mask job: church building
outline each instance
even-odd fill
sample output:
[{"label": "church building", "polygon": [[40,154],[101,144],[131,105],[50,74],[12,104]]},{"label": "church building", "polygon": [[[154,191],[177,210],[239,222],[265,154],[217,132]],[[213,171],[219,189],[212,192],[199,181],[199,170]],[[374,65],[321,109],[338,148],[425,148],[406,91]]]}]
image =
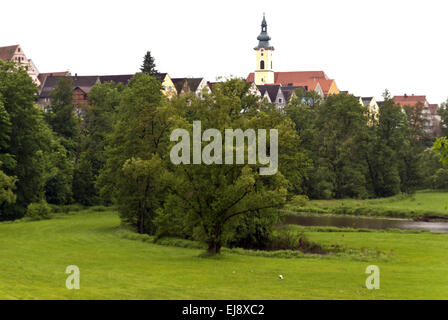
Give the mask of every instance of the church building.
[{"label": "church building", "polygon": [[274,97],[270,94],[271,98],[269,100],[276,103],[277,107],[282,107],[289,101],[284,101],[289,99],[293,96],[292,92],[297,88],[303,88],[307,91],[314,91],[323,97],[333,94],[338,94],[339,90],[334,80],[329,78],[323,71],[304,71],[282,72],[274,72],[273,56],[274,48],[270,43],[271,38],[268,34],[267,29],[267,22],[264,14],[261,25],[261,31],[257,38],[258,44],[254,49],[256,53],[256,67],[255,72],[249,74],[245,81],[253,83],[259,88],[260,92],[266,92],[266,86],[278,86],[274,89],[268,91],[271,92],[278,92],[278,97]]}]

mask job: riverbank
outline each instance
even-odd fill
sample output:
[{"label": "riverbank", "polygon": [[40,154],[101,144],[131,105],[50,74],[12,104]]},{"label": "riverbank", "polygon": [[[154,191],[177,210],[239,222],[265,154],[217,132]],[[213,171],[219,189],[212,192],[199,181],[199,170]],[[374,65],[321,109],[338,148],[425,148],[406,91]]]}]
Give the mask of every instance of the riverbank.
[{"label": "riverbank", "polygon": [[411,219],[423,221],[442,220],[448,220],[448,192],[427,190],[420,191],[412,195],[400,195],[388,198],[360,200],[353,199],[331,200],[314,200],[310,201],[304,206],[296,206],[289,204],[285,205],[285,210],[297,212],[308,213],[336,214],[349,215],[382,216],[387,217]]},{"label": "riverbank", "polygon": [[[176,247],[171,245],[160,245],[135,239],[127,239],[119,234],[120,222],[116,211],[108,210],[101,212],[90,210],[67,214],[58,214],[52,220],[34,221],[17,221],[13,223],[0,223],[0,299],[281,299],[448,299],[448,234],[375,231],[365,232],[332,228],[299,227],[311,240],[324,246],[336,245],[367,253],[363,259],[355,255],[324,257],[317,255],[287,259],[279,257],[252,256],[228,251],[217,257],[209,258],[201,257],[202,249]],[[381,272],[381,290],[369,290],[365,288],[366,268],[370,265],[377,265]],[[66,269],[71,264],[80,268],[80,290],[69,290],[65,287],[67,276]],[[376,251],[384,253],[386,257],[368,254]]]},{"label": "riverbank", "polygon": [[393,230],[405,230],[426,231],[436,233],[444,233],[448,234],[448,220],[434,221],[418,221],[400,218],[383,217],[379,216],[349,215],[298,213],[288,211],[289,214],[283,220],[283,225],[296,225],[310,227],[326,227],[349,228],[361,230],[367,230],[371,229],[376,230],[384,230],[388,231]]}]

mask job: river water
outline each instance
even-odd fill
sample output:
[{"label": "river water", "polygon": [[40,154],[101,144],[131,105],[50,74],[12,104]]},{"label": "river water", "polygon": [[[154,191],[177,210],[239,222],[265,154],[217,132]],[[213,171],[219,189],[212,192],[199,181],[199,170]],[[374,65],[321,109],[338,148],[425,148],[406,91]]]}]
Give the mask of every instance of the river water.
[{"label": "river water", "polygon": [[325,226],[329,227],[331,226],[343,228],[358,228],[375,229],[379,230],[384,229],[391,229],[426,230],[431,232],[448,233],[448,222],[423,222],[401,219],[395,219],[375,217],[340,215],[292,214],[285,218],[284,224],[292,224],[306,226]]}]

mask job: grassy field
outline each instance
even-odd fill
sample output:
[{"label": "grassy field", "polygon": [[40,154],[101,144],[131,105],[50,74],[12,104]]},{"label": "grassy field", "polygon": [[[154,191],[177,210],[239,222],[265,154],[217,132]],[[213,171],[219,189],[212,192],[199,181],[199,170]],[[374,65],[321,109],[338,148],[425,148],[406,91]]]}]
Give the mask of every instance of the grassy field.
[{"label": "grassy field", "polygon": [[448,192],[427,190],[429,191],[420,191],[410,196],[404,195],[400,195],[388,198],[378,199],[358,200],[354,199],[332,200],[312,200],[304,207],[300,208],[289,206],[288,209],[299,211],[307,211],[319,213],[352,214],[389,216],[400,217],[405,217],[412,218],[426,216],[448,216]]},{"label": "grassy field", "polygon": [[[311,256],[289,259],[250,256],[226,253],[217,258],[200,258],[201,250],[163,246],[141,241],[126,239],[119,235],[119,219],[116,212],[82,212],[66,215],[61,214],[50,220],[29,222],[0,223],[0,299],[7,299],[448,299],[448,234],[373,232],[317,232],[311,228],[306,233],[311,240],[325,244],[338,244],[352,248],[378,249],[388,254],[391,258],[377,260],[373,258],[361,262],[356,256],[334,257]],[[363,287],[367,276],[364,272],[367,266],[373,264],[378,265],[381,271],[381,290],[368,290]],[[69,290],[65,288],[66,275],[65,270],[68,265],[78,265],[81,273],[81,290]],[[280,274],[284,276],[283,280],[278,279]]]}]

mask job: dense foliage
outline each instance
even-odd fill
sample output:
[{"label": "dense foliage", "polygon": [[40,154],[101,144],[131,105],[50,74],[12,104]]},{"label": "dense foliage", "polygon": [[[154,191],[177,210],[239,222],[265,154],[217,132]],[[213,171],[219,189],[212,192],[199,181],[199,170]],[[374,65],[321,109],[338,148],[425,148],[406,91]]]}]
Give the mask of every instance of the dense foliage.
[{"label": "dense foliage", "polygon": [[[89,107],[85,113],[75,109],[73,102],[73,87],[70,78],[61,78],[51,97],[51,103],[44,112],[35,104],[37,89],[25,70],[11,63],[0,62],[0,220],[22,218],[28,210],[29,217],[48,217],[48,204],[67,204],[76,202],[85,205],[116,204],[122,220],[134,226],[139,232],[162,236],[167,235],[202,240],[211,253],[218,253],[223,245],[264,249],[276,246],[272,228],[282,219],[277,209],[289,200],[302,203],[308,199],[371,198],[391,196],[403,192],[410,193],[419,188],[448,188],[448,169],[438,160],[447,158],[447,141],[441,137],[431,149],[433,141],[425,134],[422,107],[398,107],[386,91],[378,113],[371,114],[354,96],[343,93],[322,98],[314,92],[297,91],[286,108],[282,110],[250,93],[250,85],[243,80],[233,79],[214,85],[212,93],[198,96],[187,94],[169,99],[162,94],[160,82],[154,77],[156,71],[153,59],[148,51],[142,72],[135,75],[127,85],[111,83],[97,84],[89,93]],[[170,151],[177,142],[169,139],[173,130],[181,127],[192,138],[194,121],[201,121],[202,132],[211,127],[223,133],[227,129],[278,130],[278,172],[266,177],[259,174],[260,163],[175,165],[170,160]],[[446,135],[446,103],[441,107],[442,131]],[[225,141],[202,141],[201,149],[209,148]]]},{"label": "dense foliage", "polygon": [[[25,70],[12,63],[0,61],[0,159],[2,166],[1,179],[0,183],[4,186],[1,196],[0,220],[21,218],[25,213],[27,206],[33,202],[41,202],[45,197],[58,203],[71,201],[71,170],[67,152],[58,136],[44,120],[43,112],[39,110],[35,104],[37,89]],[[14,196],[10,193],[14,190]]]}]

